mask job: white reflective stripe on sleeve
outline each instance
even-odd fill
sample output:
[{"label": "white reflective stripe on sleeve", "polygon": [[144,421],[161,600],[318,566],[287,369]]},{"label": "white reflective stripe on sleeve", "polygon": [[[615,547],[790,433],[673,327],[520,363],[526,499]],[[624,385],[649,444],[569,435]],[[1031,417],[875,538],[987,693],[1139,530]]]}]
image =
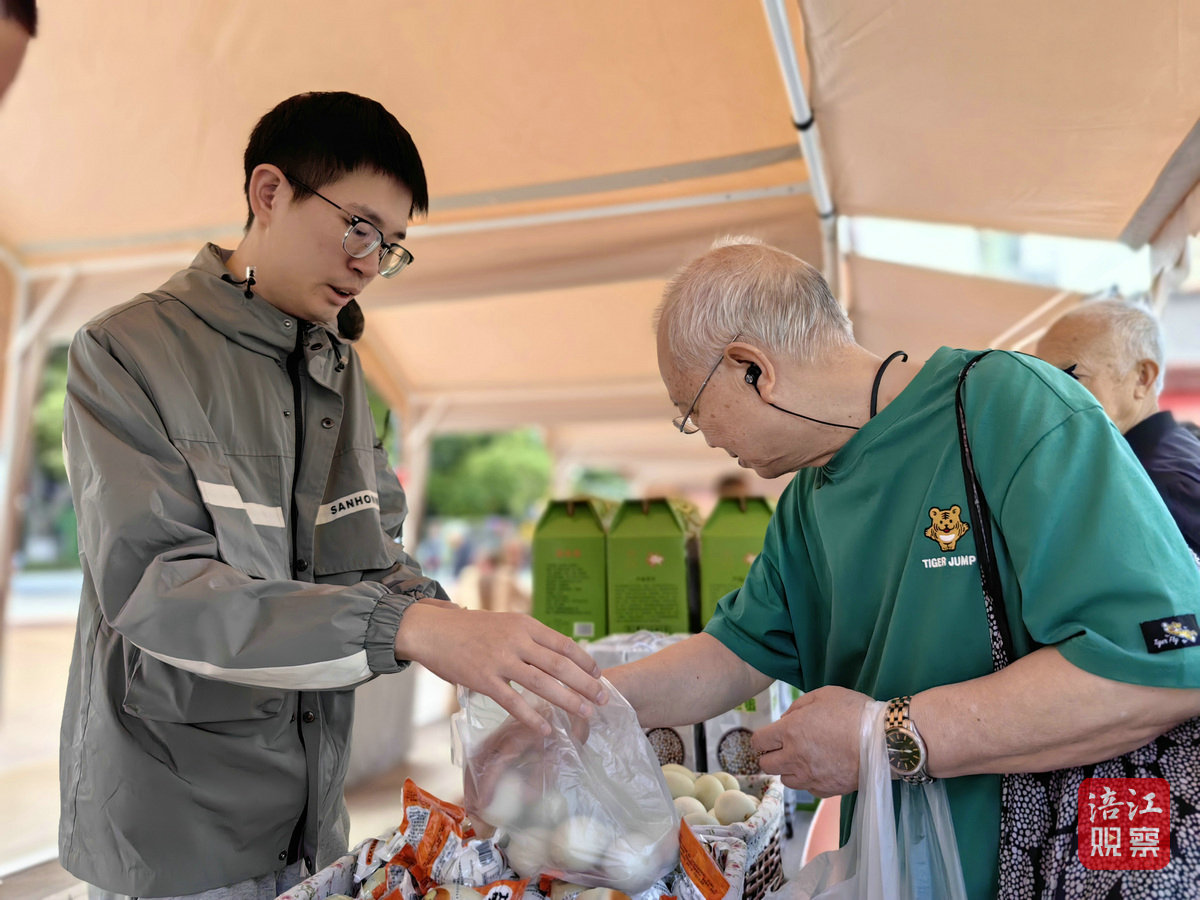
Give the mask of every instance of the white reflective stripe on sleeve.
[{"label": "white reflective stripe on sleeve", "polygon": [[165,663],[195,674],[220,680],[255,686],[299,690],[320,690],[342,688],[361,682],[372,675],[368,665],[366,651],[362,650],[341,659],[290,666],[236,669],[224,668],[206,662],[176,658],[141,648],[146,653]]},{"label": "white reflective stripe on sleeve", "polygon": [[217,507],[244,510],[255,525],[283,528],[285,524],[282,508],[247,502],[243,499],[235,486],[202,481],[197,481],[202,498],[206,504]]},{"label": "white reflective stripe on sleeve", "polygon": [[378,508],[378,493],[370,490],[362,490],[322,504],[316,519],[316,525],[322,525],[341,517],[365,510]]}]

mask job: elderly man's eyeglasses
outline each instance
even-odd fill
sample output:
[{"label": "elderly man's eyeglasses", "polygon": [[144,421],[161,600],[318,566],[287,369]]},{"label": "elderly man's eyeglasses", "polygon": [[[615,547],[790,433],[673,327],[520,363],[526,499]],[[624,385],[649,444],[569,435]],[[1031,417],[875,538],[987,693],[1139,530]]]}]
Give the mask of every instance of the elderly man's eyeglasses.
[{"label": "elderly man's eyeglasses", "polygon": [[379,274],[387,279],[393,277],[414,261],[414,257],[408,250],[398,243],[389,244],[384,242],[384,236],[381,230],[371,222],[346,210],[336,203],[305,184],[285,174],[288,180],[314,194],[349,217],[349,223],[342,240],[343,249],[352,258],[363,259],[378,248],[379,254]]},{"label": "elderly man's eyeglasses", "polygon": [[741,337],[739,332],[723,347],[720,354],[701,384],[686,413],[673,419],[673,423],[678,430],[685,434],[695,434],[701,429],[691,418],[699,398],[719,366],[729,345]]}]

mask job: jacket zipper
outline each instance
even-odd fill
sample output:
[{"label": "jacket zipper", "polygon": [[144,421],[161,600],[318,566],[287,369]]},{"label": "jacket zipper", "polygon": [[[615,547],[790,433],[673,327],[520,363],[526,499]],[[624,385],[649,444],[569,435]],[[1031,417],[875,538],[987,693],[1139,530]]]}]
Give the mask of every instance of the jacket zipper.
[{"label": "jacket zipper", "polygon": [[[291,554],[290,569],[294,580],[297,576],[296,564],[298,559],[298,530],[297,493],[304,439],[304,413],[302,371],[304,352],[306,324],[297,319],[297,341],[293,350],[288,356],[286,365],[293,392],[293,415],[295,431],[295,452],[291,493],[290,523],[291,527]],[[290,865],[302,857],[304,835],[306,828],[308,801],[306,796],[305,805],[293,829],[286,854],[286,864]],[[304,741],[303,725],[297,721],[296,725],[303,745]],[[297,694],[297,712],[300,707],[301,694]],[[298,717],[293,713],[294,720]]]},{"label": "jacket zipper", "polygon": [[304,412],[301,368],[304,358],[304,346],[306,325],[298,320],[296,346],[287,358],[287,369],[293,389],[293,415],[295,431],[295,450],[290,512],[291,536],[291,557],[290,566],[293,578],[297,575],[296,566],[298,555],[298,519],[296,498],[302,458],[304,435]]}]

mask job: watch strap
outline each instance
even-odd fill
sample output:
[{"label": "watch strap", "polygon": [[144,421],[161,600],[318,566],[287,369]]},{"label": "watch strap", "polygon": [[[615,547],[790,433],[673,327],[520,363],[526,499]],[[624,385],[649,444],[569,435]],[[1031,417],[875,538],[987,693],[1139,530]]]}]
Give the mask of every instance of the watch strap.
[{"label": "watch strap", "polygon": [[892,768],[898,778],[912,784],[925,784],[935,780],[927,771],[928,761],[925,743],[910,716],[911,695],[894,698],[888,702],[885,712],[885,733],[898,729],[910,733],[916,740],[921,750],[920,764],[916,771],[909,773],[904,773]]},{"label": "watch strap", "polygon": [[911,721],[909,713],[912,696],[902,696],[894,698],[887,703],[886,711],[885,728],[889,729],[896,728],[911,728]]}]

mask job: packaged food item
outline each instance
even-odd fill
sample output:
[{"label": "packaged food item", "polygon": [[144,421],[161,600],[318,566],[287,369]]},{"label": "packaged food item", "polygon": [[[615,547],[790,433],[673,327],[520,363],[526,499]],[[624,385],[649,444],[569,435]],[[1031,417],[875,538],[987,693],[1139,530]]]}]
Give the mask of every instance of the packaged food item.
[{"label": "packaged food item", "polygon": [[420,788],[410,779],[406,779],[402,793],[402,818],[400,826],[386,839],[371,839],[358,847],[354,881],[363,883],[359,896],[365,900],[385,900],[398,889],[402,900],[419,897],[438,884],[455,883],[478,886],[497,879],[504,873],[504,861],[490,840],[478,838],[465,810],[460,806],[449,803]]},{"label": "packaged food item", "polygon": [[704,725],[705,740],[707,751],[706,768],[711,772],[724,771],[736,776],[752,775],[760,772],[758,754],[750,744],[755,730],[772,722],[771,687],[731,710],[706,721]]},{"label": "packaged food item", "polygon": [[761,551],[767,528],[773,512],[772,504],[764,497],[722,498],[712,510],[701,531],[699,552],[700,594],[700,625],[707,623],[714,613],[718,602],[723,596],[741,587],[754,560]]},{"label": "packaged food item", "polygon": [[437,885],[424,894],[421,900],[517,900],[524,896],[528,884],[527,880],[504,879],[475,888],[469,885],[455,882]]},{"label": "packaged food item", "polygon": [[698,835],[685,823],[680,828],[680,868],[673,878],[671,888],[673,895],[683,900],[739,900],[745,880],[747,853],[746,844],[737,838],[725,835]]},{"label": "packaged food item", "polygon": [[673,633],[688,632],[691,624],[688,552],[689,541],[694,541],[698,528],[698,518],[693,507],[675,499],[653,498],[625,501],[616,512],[608,533],[608,632],[627,633],[645,630]]},{"label": "packaged food item", "polygon": [[578,639],[600,638],[607,633],[606,551],[606,526],[610,505],[592,498],[551,501],[536,524],[532,544],[532,609],[535,618],[567,636]]}]

